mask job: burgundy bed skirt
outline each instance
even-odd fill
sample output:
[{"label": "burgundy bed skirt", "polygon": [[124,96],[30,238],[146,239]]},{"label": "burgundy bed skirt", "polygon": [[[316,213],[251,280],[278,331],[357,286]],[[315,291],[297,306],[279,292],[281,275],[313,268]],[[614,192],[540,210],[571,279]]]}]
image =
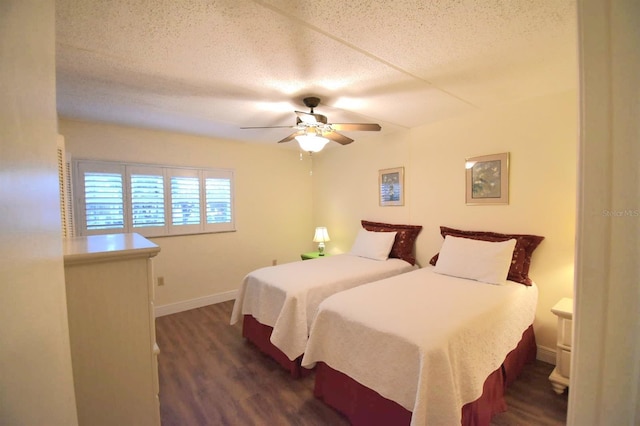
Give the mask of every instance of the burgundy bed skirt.
[{"label": "burgundy bed skirt", "polygon": [[[347,417],[352,425],[409,425],[411,420],[411,412],[395,402],[381,396],[376,392],[364,386],[342,373],[320,362],[316,367],[314,395]],[[523,334],[522,338],[517,347],[508,354],[501,367],[496,370],[485,380],[481,397],[474,401],[463,406],[461,425],[489,425],[493,416],[507,409],[504,394],[506,387],[514,381],[521,372],[525,364],[535,361],[537,348],[532,325]]]},{"label": "burgundy bed skirt", "polygon": [[243,322],[243,337],[251,342],[262,352],[272,358],[286,370],[289,371],[293,378],[297,378],[308,375],[312,371],[301,367],[301,362],[302,356],[292,361],[278,348],[270,342],[270,338],[273,328],[269,326],[260,323],[252,315],[244,315]]}]

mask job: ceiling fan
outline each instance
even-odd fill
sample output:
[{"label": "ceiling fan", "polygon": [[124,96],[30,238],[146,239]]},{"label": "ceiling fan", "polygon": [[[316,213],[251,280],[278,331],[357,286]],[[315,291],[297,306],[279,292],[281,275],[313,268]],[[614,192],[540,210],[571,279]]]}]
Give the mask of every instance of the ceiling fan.
[{"label": "ceiling fan", "polygon": [[248,127],[242,127],[242,129],[283,128],[293,128],[298,130],[281,140],[277,143],[283,143],[296,139],[304,151],[313,152],[319,152],[331,140],[343,145],[353,142],[354,140],[337,132],[340,131],[380,131],[382,126],[372,123],[329,123],[326,116],[314,113],[314,108],[319,105],[320,99],[316,97],[307,97],[303,99],[304,104],[311,109],[309,113],[299,111],[295,111],[296,117],[296,125],[292,126]]}]

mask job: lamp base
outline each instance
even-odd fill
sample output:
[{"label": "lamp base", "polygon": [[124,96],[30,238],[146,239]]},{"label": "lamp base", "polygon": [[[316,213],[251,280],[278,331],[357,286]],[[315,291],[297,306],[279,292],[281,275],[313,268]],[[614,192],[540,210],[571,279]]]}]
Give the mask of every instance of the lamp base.
[{"label": "lamp base", "polygon": [[323,242],[321,242],[320,244],[319,242],[318,248],[319,256],[324,256],[324,250],[325,246]]}]

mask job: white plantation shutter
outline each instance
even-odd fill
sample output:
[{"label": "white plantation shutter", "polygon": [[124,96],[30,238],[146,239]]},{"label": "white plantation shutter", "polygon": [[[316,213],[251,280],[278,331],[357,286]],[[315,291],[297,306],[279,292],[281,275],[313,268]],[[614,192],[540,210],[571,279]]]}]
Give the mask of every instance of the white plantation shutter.
[{"label": "white plantation shutter", "polygon": [[166,232],[166,224],[165,203],[164,172],[162,168],[158,167],[139,167],[128,167],[127,169],[130,193],[131,207],[131,223],[134,232],[140,233],[144,235],[151,235]]},{"label": "white plantation shutter", "polygon": [[57,160],[59,184],[60,200],[61,233],[64,238],[68,238],[74,236],[74,226],[72,202],[72,189],[70,161],[70,155],[65,150],[65,144],[63,135],[57,135]]},{"label": "white plantation shutter", "polygon": [[86,226],[88,230],[120,229],[124,228],[124,188],[122,175],[117,173],[91,172],[85,172],[84,175],[85,216],[86,220]]},{"label": "white plantation shutter", "polygon": [[72,174],[71,155],[67,153],[65,155],[64,172],[63,170],[65,185],[64,189],[65,191],[64,196],[66,213],[65,218],[66,224],[65,226],[66,230],[65,237],[71,237],[75,236],[75,225],[76,223],[74,215],[73,202],[74,197],[73,194],[73,183]]},{"label": "white plantation shutter", "polygon": [[198,176],[171,176],[171,194],[172,216],[172,225],[176,226],[191,225],[198,225],[201,223],[200,210],[200,181]]},{"label": "white plantation shutter", "polygon": [[131,176],[131,189],[132,221],[133,227],[156,226],[165,226],[164,198],[164,189],[163,176],[153,175],[143,175],[135,174]]},{"label": "white plantation shutter", "polygon": [[234,230],[233,211],[233,173],[230,171],[217,171],[215,172],[205,172],[205,179],[206,218],[206,225],[207,229],[221,231]]},{"label": "white plantation shutter", "polygon": [[66,188],[65,169],[65,155],[64,138],[60,135],[57,136],[57,161],[59,185],[60,203],[61,231],[62,236],[66,238],[69,234],[67,212],[67,203],[70,201],[66,198],[67,192]]},{"label": "white plantation shutter", "polygon": [[82,235],[101,234],[125,231],[125,211],[124,166],[116,164],[93,162],[78,163],[77,175],[76,211],[80,225],[79,230]]},{"label": "white plantation shutter", "polygon": [[91,161],[87,160],[74,160],[75,170],[74,176],[77,194],[76,207],[78,211],[79,231],[81,235],[120,232],[136,232],[148,237],[212,232],[235,231],[233,204],[233,172],[229,170],[203,169]]}]

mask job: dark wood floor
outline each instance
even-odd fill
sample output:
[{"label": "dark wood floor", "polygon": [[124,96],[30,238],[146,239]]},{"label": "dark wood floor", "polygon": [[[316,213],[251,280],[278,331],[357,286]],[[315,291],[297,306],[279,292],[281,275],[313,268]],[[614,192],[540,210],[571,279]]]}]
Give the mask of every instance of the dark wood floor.
[{"label": "dark wood floor", "polygon": [[[161,349],[159,364],[161,415],[163,426],[220,425],[348,425],[347,419],[312,396],[314,374],[294,381],[284,370],[242,338],[240,325],[229,326],[233,301],[218,304],[158,318],[156,322],[157,341]],[[564,425],[566,420],[567,394],[557,395],[552,391],[547,378],[552,369],[551,365],[538,361],[526,368],[521,377],[509,388],[507,396],[508,411],[493,418],[492,425]]]}]

